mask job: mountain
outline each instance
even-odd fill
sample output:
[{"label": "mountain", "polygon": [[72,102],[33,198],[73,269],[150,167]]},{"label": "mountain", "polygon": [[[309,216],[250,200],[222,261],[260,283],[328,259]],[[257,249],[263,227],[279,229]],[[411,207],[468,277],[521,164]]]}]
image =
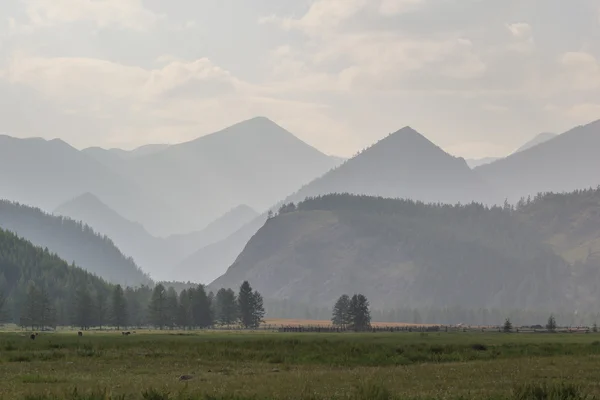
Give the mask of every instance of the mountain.
[{"label": "mountain", "polygon": [[242,281],[247,280],[268,299],[286,299],[315,306],[331,306],[342,293],[365,293],[374,308],[383,309],[406,307],[412,308],[445,307],[554,310],[575,305],[570,287],[572,276],[571,266],[545,242],[546,238],[533,223],[529,224],[521,214],[530,215],[525,211],[515,211],[498,207],[490,209],[477,204],[463,206],[428,205],[411,201],[347,195],[330,195],[307,200],[268,220],[250,240],[245,248],[225,274],[210,285],[211,289],[223,287],[237,288]]},{"label": "mountain", "polygon": [[241,205],[232,209],[208,225],[200,231],[187,234],[172,235],[166,238],[168,245],[178,254],[183,258],[187,257],[199,249],[225,239],[260,215],[247,205]]},{"label": "mountain", "polygon": [[514,153],[518,153],[527,150],[556,137],[557,135],[558,134],[551,133],[545,132],[547,133],[542,133],[534,137],[534,138],[527,142],[515,151]]},{"label": "mountain", "polygon": [[335,166],[337,161],[303,142],[281,127],[264,117],[258,117],[235,125],[218,132],[185,143],[174,145],[156,153],[129,160],[127,175],[143,187],[154,189],[154,195],[168,198],[172,208],[180,210],[180,219],[160,230],[149,229],[159,235],[193,231],[197,230],[240,204],[263,210],[301,186]]},{"label": "mountain", "polygon": [[164,277],[165,266],[173,265],[175,254],[174,249],[168,247],[164,239],[155,237],[148,233],[142,225],[128,220],[110,208],[97,197],[90,193],[86,193],[64,203],[54,210],[54,214],[69,218],[83,223],[91,227],[97,232],[110,238],[121,251],[131,257],[140,268],[154,278]]},{"label": "mountain", "polygon": [[97,197],[90,193],[86,193],[63,204],[55,210],[54,214],[70,218],[88,225],[100,234],[108,236],[122,252],[133,258],[137,265],[155,279],[171,279],[170,272],[173,266],[178,264],[195,251],[228,236],[258,215],[254,210],[244,205],[237,207],[218,219],[214,221],[201,231],[164,238],[155,237],[148,233],[142,225],[128,220],[110,208]]},{"label": "mountain", "polygon": [[6,201],[0,201],[0,228],[14,233],[30,241],[35,245],[46,248],[69,262],[73,261],[79,266],[111,282],[133,286],[152,283],[150,278],[141,271],[132,259],[125,257],[109,238],[98,234],[88,226],[70,219],[49,215],[38,209]]},{"label": "mountain", "polygon": [[229,236],[224,239],[201,248],[192,254],[175,267],[172,272],[174,279],[185,281],[190,280],[197,283],[208,284],[223,274],[234,261],[250,238],[256,233],[265,222],[267,216],[258,216]]},{"label": "mountain", "polygon": [[412,128],[406,127],[383,139],[353,158],[302,188],[292,196],[288,197],[285,202],[300,201],[308,197],[334,193],[344,193],[379,196],[390,198],[407,198],[427,202],[440,202],[453,204],[459,202],[466,203],[477,201],[488,203],[495,199],[491,188],[470,169],[464,159],[451,156]]},{"label": "mountain", "polygon": [[[409,198],[423,201],[452,203],[459,202],[469,203],[473,201],[492,202],[498,198],[488,186],[471,170],[463,159],[454,157],[448,154],[410,127],[406,127],[388,136],[361,153],[306,185],[273,208],[275,210],[284,203],[301,201],[307,197],[333,193],[346,193],[363,194],[394,198]],[[253,234],[260,228],[266,219],[264,214],[233,235],[209,247],[200,250],[175,268],[177,279],[203,279],[199,282],[208,283],[207,278],[217,273],[224,273],[235,260]],[[210,264],[211,275],[204,274],[203,267]]]},{"label": "mountain", "polygon": [[534,195],[539,192],[560,192],[595,187],[600,184],[600,177],[596,171],[600,171],[600,158],[597,151],[600,146],[600,120],[587,125],[577,127],[552,139],[525,150],[516,153],[488,165],[481,166],[475,169],[476,173],[511,201],[517,201],[520,197]]},{"label": "mountain", "polygon": [[[106,204],[130,220],[143,221],[156,214],[160,216],[173,214],[159,196],[154,196],[131,180],[60,140],[20,139],[0,135],[0,197],[21,203],[39,207],[49,212],[67,200],[86,192],[91,192],[102,198]],[[170,221],[175,218],[170,216]]]},{"label": "mountain", "polygon": [[[73,295],[83,287],[94,295],[99,292],[104,293],[104,297],[108,296],[109,285],[104,281],[96,276],[77,267],[71,266],[57,256],[7,231],[0,229],[0,291],[7,301],[3,311],[7,312],[9,320],[19,321],[28,292],[34,287],[41,293],[45,293],[47,299],[51,299],[51,315],[46,315],[46,326],[55,323],[65,325],[70,323],[70,317],[73,313]],[[40,296],[40,301],[44,296]]]},{"label": "mountain", "polygon": [[500,157],[484,157],[486,158],[474,159],[466,159],[466,161],[470,168],[475,168],[479,166],[491,163],[500,159]]},{"label": "mountain", "polygon": [[169,147],[167,144],[149,144],[130,150],[125,150],[117,148],[106,149],[99,147],[91,147],[81,150],[81,152],[95,159],[105,165],[112,168],[123,168],[123,161],[154,154],[159,152]]}]

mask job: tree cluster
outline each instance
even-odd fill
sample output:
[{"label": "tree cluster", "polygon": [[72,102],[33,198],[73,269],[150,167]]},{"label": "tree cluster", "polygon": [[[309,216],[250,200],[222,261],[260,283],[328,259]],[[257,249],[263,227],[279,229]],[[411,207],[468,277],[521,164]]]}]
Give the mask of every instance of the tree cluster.
[{"label": "tree cluster", "polygon": [[369,303],[366,297],[361,294],[354,294],[351,299],[348,295],[344,294],[336,302],[333,309],[332,318],[333,325],[358,331],[368,330],[371,326],[371,317],[369,307]]}]

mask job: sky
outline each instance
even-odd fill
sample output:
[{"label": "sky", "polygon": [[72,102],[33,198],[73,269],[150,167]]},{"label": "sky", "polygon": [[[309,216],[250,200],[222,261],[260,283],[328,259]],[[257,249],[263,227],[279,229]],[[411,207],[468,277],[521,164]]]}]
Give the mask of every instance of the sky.
[{"label": "sky", "polygon": [[408,124],[452,154],[470,158],[506,155],[540,132],[561,133],[577,125],[600,119],[600,1],[594,0],[102,0],[0,0],[0,132],[19,137],[61,138],[79,149],[90,146],[131,148],[150,143],[175,143],[190,140],[256,116],[266,116],[325,153],[347,157]]}]

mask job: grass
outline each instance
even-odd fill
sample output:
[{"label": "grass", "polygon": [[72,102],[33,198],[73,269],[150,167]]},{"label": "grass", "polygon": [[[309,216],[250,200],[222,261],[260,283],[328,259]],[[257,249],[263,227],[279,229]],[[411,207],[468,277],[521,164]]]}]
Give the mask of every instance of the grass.
[{"label": "grass", "polygon": [[12,332],[0,334],[0,399],[149,400],[293,399],[304,400],[339,399],[443,399],[578,400],[600,395],[596,372],[600,363],[600,334],[557,334],[553,335],[480,333],[455,333],[301,334],[222,332],[193,332],[182,335],[172,332],[138,334],[126,337],[116,333],[86,333],[81,339],[75,332],[65,333],[41,333],[35,341]]}]

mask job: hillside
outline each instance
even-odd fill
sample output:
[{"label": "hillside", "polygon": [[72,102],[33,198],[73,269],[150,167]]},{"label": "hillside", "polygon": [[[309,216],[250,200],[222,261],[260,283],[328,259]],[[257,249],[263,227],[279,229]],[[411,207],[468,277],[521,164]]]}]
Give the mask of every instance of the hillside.
[{"label": "hillside", "polygon": [[0,228],[13,232],[30,241],[35,245],[46,248],[68,262],[74,262],[86,270],[99,276],[111,282],[133,286],[152,283],[149,277],[140,270],[133,260],[126,258],[111,240],[96,233],[88,226],[69,219],[49,215],[38,209],[5,201],[0,201]]},{"label": "hillside", "polygon": [[69,317],[73,315],[74,295],[80,288],[85,288],[93,294],[99,291],[108,293],[109,286],[106,282],[84,270],[68,264],[57,256],[9,232],[0,229],[0,291],[7,300],[5,310],[10,320],[19,321],[21,312],[24,308],[28,291],[32,285],[40,291],[45,293],[47,298],[52,300],[51,316],[47,314],[47,325],[54,323],[68,323]]},{"label": "hillside", "polygon": [[600,185],[600,158],[597,150],[600,146],[600,120],[587,125],[577,127],[552,139],[493,163],[476,168],[476,172],[499,192],[512,201],[516,202],[521,197],[535,194],[541,192],[566,192],[593,187]]},{"label": "hillside", "polygon": [[164,239],[155,237],[148,233],[142,225],[128,220],[120,215],[105,204],[97,197],[90,193],[86,193],[61,205],[54,211],[54,215],[67,217],[75,221],[79,221],[91,227],[95,232],[109,237],[122,252],[133,259],[136,264],[145,272],[155,279],[164,278],[165,266],[173,264],[176,256],[174,251]]},{"label": "hillside", "polygon": [[557,136],[556,134],[552,133],[545,132],[537,135],[532,139],[527,142],[517,149],[514,153],[516,153],[524,151],[534,147],[547,141],[553,139]]},{"label": "hillside", "polygon": [[408,201],[345,195],[331,195],[299,203],[297,210],[281,214],[270,220],[257,232],[224,276],[212,283],[210,287],[234,287],[247,278],[266,298],[287,299],[316,306],[330,306],[341,293],[364,292],[375,308],[420,307],[448,307],[518,309],[556,309],[573,306],[577,303],[573,269],[548,243],[549,236],[540,234],[541,228],[527,218],[533,212],[496,208],[489,209],[475,204],[464,206],[438,206]]},{"label": "hillside", "polygon": [[[267,118],[260,117],[242,122],[218,132],[204,136],[190,142],[174,145],[156,153],[129,160],[127,175],[143,187],[154,188],[154,196],[168,196],[172,206],[179,210],[180,222],[164,225],[160,231],[149,229],[159,235],[196,231],[238,205],[246,204],[252,208],[263,210],[316,177],[321,175],[336,165],[337,160],[316,150]],[[169,196],[174,192],[178,196]]]}]

